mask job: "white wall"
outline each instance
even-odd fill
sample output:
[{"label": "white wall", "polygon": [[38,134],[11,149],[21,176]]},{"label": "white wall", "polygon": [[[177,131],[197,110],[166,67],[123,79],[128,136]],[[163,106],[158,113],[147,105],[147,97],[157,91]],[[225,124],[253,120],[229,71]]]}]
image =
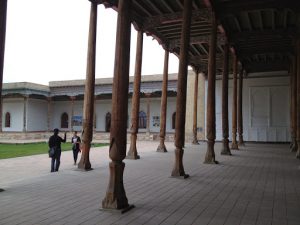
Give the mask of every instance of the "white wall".
[{"label": "white wall", "polygon": [[[2,127],[3,131],[23,131],[23,121],[24,103],[24,99],[22,98],[18,99],[11,98],[7,99],[4,99],[3,102],[2,124]],[[11,127],[7,128],[3,127],[5,126],[5,116],[6,112],[9,112],[11,116]]]},{"label": "white wall", "polygon": [[[288,77],[275,77],[273,78],[254,78],[244,79],[243,88],[243,116],[244,140],[249,141],[278,142],[286,142],[290,141],[290,108],[289,79]],[[218,80],[216,83],[216,140],[222,140],[222,108],[221,104],[222,90],[222,81]],[[229,82],[229,135],[232,141],[232,79]]]},{"label": "white wall", "polygon": [[46,100],[32,99],[28,99],[27,106],[27,121],[26,125],[27,131],[43,131],[47,130],[48,107],[48,104]]}]

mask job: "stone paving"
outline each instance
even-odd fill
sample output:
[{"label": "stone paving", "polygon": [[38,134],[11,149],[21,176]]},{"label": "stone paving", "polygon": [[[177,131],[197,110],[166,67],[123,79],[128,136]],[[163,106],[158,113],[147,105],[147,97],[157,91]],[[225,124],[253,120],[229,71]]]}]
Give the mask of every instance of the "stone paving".
[{"label": "stone paving", "polygon": [[289,146],[282,144],[248,144],[239,151],[233,151],[233,156],[220,156],[221,143],[216,143],[216,155],[220,165],[213,165],[203,164],[206,147],[205,142],[197,146],[187,144],[184,156],[185,171],[191,175],[189,179],[171,178],[170,176],[174,161],[174,150],[173,143],[167,143],[168,153],[159,153],[155,152],[158,142],[139,142],[137,146],[141,160],[125,160],[124,184],[129,203],[134,204],[135,208],[124,214],[116,213],[109,211],[100,211],[101,202],[104,197],[108,181],[108,147],[97,148],[91,149],[91,162],[94,170],[87,172],[78,171],[72,162],[72,152],[62,152],[62,164],[59,173],[50,173],[50,160],[46,154],[20,158],[0,160],[0,185],[5,191],[0,193],[0,224],[28,224],[41,225],[82,224],[89,225],[98,224],[131,225],[152,224],[171,225],[175,224],[186,225],[190,224],[201,225],[253,225],[300,225],[300,163],[289,150]]}]

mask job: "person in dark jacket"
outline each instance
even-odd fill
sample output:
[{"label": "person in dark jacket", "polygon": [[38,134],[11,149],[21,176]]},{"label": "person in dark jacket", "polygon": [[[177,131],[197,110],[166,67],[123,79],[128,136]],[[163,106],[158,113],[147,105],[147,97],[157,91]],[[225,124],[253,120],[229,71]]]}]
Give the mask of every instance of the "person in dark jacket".
[{"label": "person in dark jacket", "polygon": [[62,139],[59,135],[58,137],[59,129],[55,128],[54,130],[54,134],[50,137],[48,142],[49,148],[55,148],[55,152],[53,156],[52,158],[51,156],[51,172],[57,172],[59,169],[60,164],[61,150],[61,144],[62,142],[66,142],[66,131],[64,134],[64,139]]},{"label": "person in dark jacket", "polygon": [[81,152],[80,147],[81,140],[79,136],[77,135],[77,131],[75,131],[73,136],[71,140],[71,142],[73,145],[72,144],[73,156],[74,160],[74,164],[75,166],[77,161],[78,155],[78,153]]}]

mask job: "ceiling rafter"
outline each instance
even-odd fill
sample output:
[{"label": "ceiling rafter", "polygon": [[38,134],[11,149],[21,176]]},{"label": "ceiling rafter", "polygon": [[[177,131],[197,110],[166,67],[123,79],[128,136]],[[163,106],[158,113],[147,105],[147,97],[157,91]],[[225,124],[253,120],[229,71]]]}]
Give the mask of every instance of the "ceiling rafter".
[{"label": "ceiling rafter", "polygon": [[[149,17],[145,18],[145,22],[143,24],[144,29],[148,29],[150,27],[159,27],[160,25],[177,22],[181,22],[183,19],[183,17],[182,12],[175,12],[177,13],[164,14],[162,15]],[[191,17],[192,22],[195,21],[209,21],[210,15],[209,9],[198,9],[200,10],[196,10],[192,11],[192,19]]]}]

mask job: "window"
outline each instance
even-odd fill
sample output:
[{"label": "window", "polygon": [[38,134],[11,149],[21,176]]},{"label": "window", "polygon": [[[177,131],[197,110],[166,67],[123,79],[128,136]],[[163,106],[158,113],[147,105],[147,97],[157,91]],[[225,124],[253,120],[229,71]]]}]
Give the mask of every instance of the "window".
[{"label": "window", "polygon": [[107,114],[106,112],[105,121],[105,130],[106,132],[110,132],[111,124],[111,114],[109,111]]},{"label": "window", "polygon": [[9,128],[10,126],[11,128],[11,116],[9,112],[6,112],[5,117],[5,127]]},{"label": "window", "polygon": [[147,116],[145,112],[141,111],[139,113],[139,128],[146,128],[147,120]]},{"label": "window", "polygon": [[172,129],[175,129],[176,117],[176,113],[175,111],[172,115]]},{"label": "window", "polygon": [[64,112],[61,117],[61,128],[68,128],[68,114]]}]

